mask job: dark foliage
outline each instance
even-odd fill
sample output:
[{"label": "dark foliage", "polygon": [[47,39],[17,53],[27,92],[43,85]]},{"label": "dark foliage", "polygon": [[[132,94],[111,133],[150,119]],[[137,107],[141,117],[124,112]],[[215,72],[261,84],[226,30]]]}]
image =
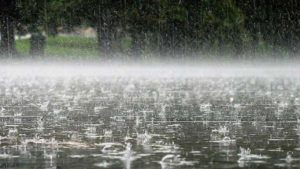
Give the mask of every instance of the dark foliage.
[{"label": "dark foliage", "polygon": [[1,51],[7,54],[8,46],[14,46],[13,40],[8,43],[6,30],[10,30],[9,35],[14,35],[14,23],[18,23],[17,28],[19,33],[27,32],[31,33],[44,32],[49,36],[56,36],[59,28],[66,32],[72,32],[74,28],[81,26],[91,26],[97,30],[99,49],[104,57],[109,57],[117,52],[130,55],[141,56],[152,54],[158,56],[199,56],[199,54],[230,55],[237,57],[259,55],[267,51],[273,53],[288,54],[293,57],[298,53],[300,33],[300,6],[298,0],[288,0],[284,1],[278,0],[205,0],[48,0],[29,0],[9,1],[0,0],[0,9],[2,38],[1,43]]}]

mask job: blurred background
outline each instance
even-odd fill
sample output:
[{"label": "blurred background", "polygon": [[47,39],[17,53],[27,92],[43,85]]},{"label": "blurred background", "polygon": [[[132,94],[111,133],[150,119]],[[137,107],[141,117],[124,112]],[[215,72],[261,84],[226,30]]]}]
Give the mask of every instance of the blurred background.
[{"label": "blurred background", "polygon": [[295,58],[299,55],[300,21],[300,2],[296,0],[178,0],[8,0],[0,0],[0,54],[2,58],[29,58],[33,57],[50,58],[81,59],[140,59],[144,60],[170,58],[178,58],[182,59],[195,58],[205,59],[210,58],[254,59],[261,58]]}]

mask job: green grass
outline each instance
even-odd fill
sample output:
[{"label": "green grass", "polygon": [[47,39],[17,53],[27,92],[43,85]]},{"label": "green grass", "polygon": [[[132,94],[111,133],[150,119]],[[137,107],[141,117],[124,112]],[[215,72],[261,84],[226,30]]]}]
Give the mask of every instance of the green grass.
[{"label": "green grass", "polygon": [[[60,59],[93,59],[97,59],[101,58],[101,57],[97,48],[97,40],[92,38],[87,38],[75,36],[57,36],[55,37],[48,37],[46,41],[45,57],[49,58]],[[266,59],[271,57],[288,56],[287,49],[276,47],[276,52],[275,54],[273,48],[269,45],[263,42],[260,42],[256,51],[253,54],[251,50],[249,53],[245,52],[245,57],[258,58],[264,58]],[[128,37],[119,40],[112,43],[114,51],[122,53],[123,51],[124,53],[128,52],[132,45],[132,39]],[[28,38],[24,40],[16,40],[16,48],[20,56],[25,58],[29,56],[30,42]],[[205,54],[199,53],[199,57],[209,58],[215,57],[218,58],[222,57],[223,58],[235,58],[232,54],[232,46],[228,46],[226,51],[225,49],[221,55],[217,53],[209,53],[208,51],[207,57]],[[217,47],[216,49],[211,51],[217,51]]]},{"label": "green grass", "polygon": [[73,36],[64,37],[60,36],[56,36],[58,37],[49,37],[47,40],[47,44],[50,46],[60,47],[69,48],[89,48],[94,49],[97,47],[97,43],[96,39],[90,38],[79,37]]},{"label": "green grass", "polygon": [[[98,58],[99,54],[97,48],[97,43],[96,39],[91,38],[87,38],[70,36],[67,37],[63,36],[58,36],[56,37],[51,37],[47,38],[45,52],[45,56],[48,57],[54,57],[66,59],[81,59]],[[26,40],[16,40],[16,48],[21,57],[28,57],[29,55],[30,43],[28,39],[24,39]]]},{"label": "green grass", "polygon": [[21,56],[25,56],[29,55],[30,44],[29,39],[24,39],[26,40],[16,40],[16,48],[18,52]]}]

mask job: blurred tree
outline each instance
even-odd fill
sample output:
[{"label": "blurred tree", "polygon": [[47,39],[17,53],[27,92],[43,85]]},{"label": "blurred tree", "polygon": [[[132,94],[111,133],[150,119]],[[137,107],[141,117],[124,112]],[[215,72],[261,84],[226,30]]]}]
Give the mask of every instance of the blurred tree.
[{"label": "blurred tree", "polygon": [[18,15],[17,14],[16,5],[16,1],[14,0],[6,1],[8,0],[0,0],[0,40],[1,38],[0,47],[0,54],[6,57],[11,57],[16,55],[15,42],[14,35],[15,37],[14,27],[15,29],[15,22]]},{"label": "blurred tree", "polygon": [[18,9],[22,17],[18,20],[22,25],[26,26],[27,31],[31,34],[30,45],[30,52],[31,56],[43,55],[44,51],[45,42],[45,38],[42,34],[44,22],[45,21],[44,12],[46,4],[45,5],[46,1],[42,0],[20,0],[18,3]]},{"label": "blurred tree", "polygon": [[[274,0],[161,0],[17,0],[17,9],[15,1],[5,1],[1,0],[1,29],[3,36],[1,43],[3,47],[8,51],[14,51],[14,48],[8,50],[7,46],[14,47],[13,31],[14,31],[13,25],[17,13],[20,13],[18,28],[19,31],[39,34],[44,33],[49,36],[55,36],[58,32],[73,33],[77,27],[85,27],[90,26],[96,29],[99,50],[102,56],[109,59],[114,53],[121,52],[136,56],[144,56],[150,54],[165,56],[170,55],[174,57],[179,56],[199,55],[199,52],[203,53],[218,54],[222,55],[225,53],[240,56],[249,51],[255,51],[251,54],[255,54],[262,45],[267,46],[275,51],[284,49],[296,53],[299,47],[300,25],[299,21],[300,13],[299,2],[295,0],[280,1]],[[33,44],[32,49],[36,48]],[[6,38],[9,34],[10,38]]]},{"label": "blurred tree", "polygon": [[242,52],[243,36],[245,32],[244,27],[245,16],[242,11],[238,8],[233,0],[224,0],[220,1],[216,0],[203,0],[204,9],[202,13],[203,17],[203,22],[201,26],[203,33],[204,46],[213,49],[211,50],[216,50],[221,54],[227,50],[233,50],[235,54],[240,55]]},{"label": "blurred tree", "polygon": [[183,50],[185,41],[186,27],[185,27],[188,20],[188,9],[186,8],[181,0],[180,0],[163,1],[165,2],[161,1],[161,8],[160,12],[161,18],[162,19],[160,32],[162,37],[162,43],[161,43],[163,50],[160,51],[163,52],[163,55],[168,54],[166,55],[176,56],[184,54]]},{"label": "blurred tree", "polygon": [[104,57],[107,58],[112,54],[112,42],[115,37],[116,31],[115,23],[116,24],[117,13],[116,9],[122,1],[112,0],[77,0],[75,1],[70,1],[70,5],[67,9],[67,13],[73,13],[73,15],[65,19],[69,21],[77,21],[71,23],[69,27],[73,27],[76,25],[84,24],[96,28],[97,32],[97,37],[99,50]]},{"label": "blurred tree", "polygon": [[244,13],[246,17],[245,22],[245,27],[251,34],[253,41],[251,50],[256,52],[259,47],[260,41],[266,42],[271,50],[275,53],[286,50],[291,54],[296,53],[299,47],[300,29],[299,31],[300,24],[299,20],[300,14],[300,3],[296,0],[279,1],[277,0],[237,0],[237,3]]}]

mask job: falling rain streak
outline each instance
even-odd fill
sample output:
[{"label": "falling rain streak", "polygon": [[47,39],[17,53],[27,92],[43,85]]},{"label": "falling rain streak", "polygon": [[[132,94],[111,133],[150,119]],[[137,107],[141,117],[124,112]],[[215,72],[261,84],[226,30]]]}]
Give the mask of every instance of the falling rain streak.
[{"label": "falling rain streak", "polygon": [[17,169],[95,169],[99,168],[116,169],[189,169],[232,168],[300,168],[300,70],[299,66],[300,42],[300,3],[296,0],[118,0],[0,0],[0,168]]}]

